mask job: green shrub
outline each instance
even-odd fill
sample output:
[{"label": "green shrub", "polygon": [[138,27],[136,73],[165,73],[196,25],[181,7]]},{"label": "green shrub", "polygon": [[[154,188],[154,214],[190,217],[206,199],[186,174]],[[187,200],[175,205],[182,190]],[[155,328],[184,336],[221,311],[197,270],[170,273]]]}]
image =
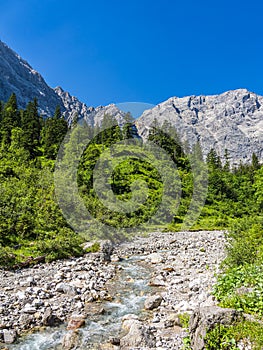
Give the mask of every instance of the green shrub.
[{"label": "green shrub", "polygon": [[228,266],[233,267],[241,265],[248,263],[252,263],[261,258],[263,249],[263,217],[249,218],[238,219],[240,220],[235,220],[231,228],[227,237],[228,243],[228,255],[225,262]]},{"label": "green shrub", "polygon": [[59,234],[53,236],[55,237],[48,238],[44,240],[36,242],[36,247],[40,255],[46,255],[46,261],[52,261],[58,259],[68,258],[74,256],[80,256],[84,254],[84,251],[81,245],[83,242],[83,238],[82,238],[69,229],[65,228],[60,230]]},{"label": "green shrub", "polygon": [[238,344],[241,343],[251,345],[253,350],[261,350],[263,346],[263,325],[256,322],[246,321],[242,321],[235,324],[228,326],[218,325],[213,329],[207,332],[205,339],[205,349],[210,350],[239,350]]},{"label": "green shrub", "polygon": [[0,265],[4,267],[9,268],[15,264],[16,262],[16,255],[15,255],[10,247],[4,247],[0,246]]},{"label": "green shrub", "polygon": [[95,242],[92,246],[86,249],[85,248],[85,253],[94,253],[99,251],[100,250],[100,246],[99,242]]},{"label": "green shrub", "polygon": [[207,333],[205,339],[205,349],[210,350],[238,350],[238,348],[236,345],[236,341],[231,331],[226,327],[221,325],[217,325],[217,326],[208,332]]}]

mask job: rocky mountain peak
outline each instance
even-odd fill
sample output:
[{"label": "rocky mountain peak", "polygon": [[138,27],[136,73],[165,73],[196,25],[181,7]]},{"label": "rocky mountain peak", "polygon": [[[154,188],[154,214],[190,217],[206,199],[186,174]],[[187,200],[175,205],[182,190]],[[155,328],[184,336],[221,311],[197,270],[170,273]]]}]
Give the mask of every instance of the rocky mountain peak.
[{"label": "rocky mountain peak", "polygon": [[39,112],[44,116],[49,116],[53,115],[57,106],[60,106],[62,112],[66,119],[70,121],[76,114],[80,118],[84,118],[92,124],[92,118],[90,115],[93,109],[80,101],[69,93],[65,91],[60,87],[53,88],[49,87],[41,75],[31,67],[29,63],[24,60],[4,43],[0,40],[0,101],[7,101],[10,96],[13,92],[16,94],[19,107],[21,108],[25,108],[28,102],[34,100],[32,99],[37,98],[39,107]]},{"label": "rocky mountain peak", "polygon": [[17,97],[19,108],[25,108],[28,102],[34,100],[32,99],[37,98],[39,107],[39,112],[44,116],[49,116],[53,115],[57,106],[60,106],[62,113],[69,123],[70,124],[76,115],[79,119],[83,118],[92,126],[100,124],[104,114],[110,114],[116,117],[118,121],[122,119],[124,113],[119,110],[115,105],[111,104],[105,107],[101,106],[96,108],[88,106],[77,98],[59,86],[54,89],[48,86],[43,77],[15,52],[0,40],[0,101],[7,101],[11,94],[14,92]]},{"label": "rocky mountain peak", "polygon": [[41,75],[31,67],[29,63],[24,60],[17,54],[1,41],[0,42],[0,100],[7,101],[11,94],[14,92],[17,97],[19,107],[25,108],[27,103],[35,98],[38,100],[40,113],[44,115],[52,115],[54,112],[57,105],[60,105],[64,113],[65,109],[62,102],[53,89],[48,86]]},{"label": "rocky mountain peak", "polygon": [[230,160],[232,164],[237,164],[241,161],[245,163],[251,160],[252,153],[255,153],[262,162],[263,158],[263,97],[256,94],[245,89],[237,89],[228,91],[218,95],[202,96],[172,97],[150,110],[144,112],[136,122],[139,133],[145,138],[147,137],[149,128],[155,119],[162,125],[165,120],[171,123],[177,130],[182,142],[187,141],[191,146],[200,141],[205,157],[212,147],[213,147],[222,158],[226,148],[229,152]]},{"label": "rocky mountain peak", "polygon": [[[262,162],[263,160],[263,97],[245,89],[229,90],[219,95],[200,96],[172,97],[151,109],[147,110],[137,119],[136,124],[139,133],[143,138],[147,137],[150,126],[156,118],[161,125],[166,120],[176,128],[182,142],[187,141],[191,147],[198,141],[200,142],[205,156],[212,147],[222,158],[226,148],[229,152],[231,164],[237,164],[241,161],[245,163],[251,160],[251,156],[254,152]],[[64,116],[70,123],[74,117],[83,118],[92,126],[100,125],[105,114],[113,116],[117,119],[118,123],[122,124],[125,113],[120,110],[115,104],[109,104],[108,106],[90,107],[58,86],[54,89],[49,87],[41,75],[36,71],[23,59],[0,40],[0,100],[6,102],[12,93],[16,94],[19,107],[24,109],[27,103],[37,97],[40,113],[45,116],[53,115],[58,104]]]}]

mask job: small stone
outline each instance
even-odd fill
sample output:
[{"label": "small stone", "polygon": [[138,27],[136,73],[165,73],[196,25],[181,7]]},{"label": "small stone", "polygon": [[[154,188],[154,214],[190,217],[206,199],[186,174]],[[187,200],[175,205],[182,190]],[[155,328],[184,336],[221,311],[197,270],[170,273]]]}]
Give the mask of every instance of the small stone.
[{"label": "small stone", "polygon": [[110,338],[109,341],[112,345],[114,345],[119,346],[120,344],[120,338],[112,337],[114,338]]},{"label": "small stone", "polygon": [[72,315],[68,323],[67,329],[70,330],[75,330],[84,326],[85,324],[85,320],[83,315],[74,315],[73,317]]},{"label": "small stone", "polygon": [[165,282],[159,277],[155,277],[151,278],[148,285],[151,286],[157,286],[155,287],[161,286],[165,286]]},{"label": "small stone", "polygon": [[152,264],[156,264],[161,263],[165,260],[164,259],[159,253],[153,253],[149,255],[148,258]]},{"label": "small stone", "polygon": [[25,313],[29,314],[33,314],[37,312],[35,311],[37,311],[35,307],[30,304],[26,304],[22,311]]},{"label": "small stone", "polygon": [[111,262],[119,262],[121,260],[119,256],[117,254],[113,254],[113,256],[112,254],[110,258]]},{"label": "small stone", "polygon": [[15,330],[10,330],[4,329],[3,332],[4,342],[8,344],[10,344],[14,343],[17,337],[17,334]]}]

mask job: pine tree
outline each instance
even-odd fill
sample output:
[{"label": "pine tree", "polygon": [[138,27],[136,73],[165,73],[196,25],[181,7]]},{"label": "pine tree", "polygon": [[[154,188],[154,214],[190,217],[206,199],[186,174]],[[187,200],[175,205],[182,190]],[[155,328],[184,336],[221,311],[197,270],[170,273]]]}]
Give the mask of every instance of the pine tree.
[{"label": "pine tree", "polygon": [[128,112],[124,115],[123,121],[122,132],[122,138],[125,140],[133,137],[134,129],[134,119],[131,114],[132,113]]},{"label": "pine tree", "polygon": [[255,171],[259,169],[260,167],[259,159],[258,158],[254,152],[253,151],[252,158],[252,170]]},{"label": "pine tree", "polygon": [[228,172],[230,171],[230,167],[229,154],[227,149],[225,149],[224,158],[224,168],[223,166],[224,171]]},{"label": "pine tree", "polygon": [[208,166],[212,169],[222,169],[221,159],[220,158],[217,154],[215,150],[215,149],[212,148],[209,152],[206,159]]},{"label": "pine tree", "polygon": [[35,98],[34,101],[28,103],[25,111],[23,112],[22,117],[21,124],[24,134],[23,141],[23,145],[25,149],[29,151],[31,157],[34,158],[34,156],[36,156],[38,152],[38,148],[40,144],[40,137],[41,125],[40,118],[38,114],[37,104],[37,100]]},{"label": "pine tree", "polygon": [[55,159],[60,145],[64,138],[68,130],[68,125],[66,121],[62,116],[60,107],[58,106],[55,111],[55,113],[53,117],[46,120],[43,128],[41,134],[41,143],[43,146],[44,154],[50,159]]},{"label": "pine tree", "polygon": [[1,114],[1,135],[2,143],[9,145],[10,145],[11,141],[11,138],[12,128],[19,126],[20,126],[20,114],[18,110],[17,99],[15,94],[13,93],[10,97],[8,101],[5,105]]}]

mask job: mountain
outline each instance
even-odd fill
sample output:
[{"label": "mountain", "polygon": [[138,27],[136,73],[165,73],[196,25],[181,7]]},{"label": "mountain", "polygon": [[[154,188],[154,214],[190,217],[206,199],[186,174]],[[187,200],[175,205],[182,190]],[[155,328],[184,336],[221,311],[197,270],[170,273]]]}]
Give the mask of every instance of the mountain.
[{"label": "mountain", "polygon": [[[136,125],[142,138],[147,138],[149,129],[155,118],[161,126],[166,119],[177,129],[178,134],[183,142],[187,141],[191,147],[198,140],[202,146],[204,155],[208,153],[211,148],[215,149],[220,156],[224,156],[225,148],[229,153],[231,164],[237,164],[241,161],[245,163],[250,161],[253,153],[263,162],[263,97],[243,89],[228,91],[222,94],[210,96],[190,96],[181,98],[173,97],[144,112],[136,121]],[[100,124],[105,114],[114,116],[121,125],[125,114],[113,104],[106,106],[90,107],[59,87],[53,88],[49,87],[41,75],[16,53],[0,40],[0,101],[7,101],[13,91],[17,96],[19,107],[25,108],[26,104],[36,97],[39,105],[39,112],[45,116],[53,115],[57,104],[61,107],[62,113],[70,124],[74,117],[83,118],[91,125]]]},{"label": "mountain", "polygon": [[187,141],[191,147],[199,141],[202,147],[205,157],[210,149],[214,148],[221,157],[224,157],[225,149],[228,149],[231,164],[237,165],[241,161],[245,163],[249,162],[254,152],[262,162],[263,160],[263,97],[243,89],[237,89],[217,95],[207,96],[190,96],[181,98],[173,97],[164,102],[159,104],[152,109],[146,111],[137,119],[136,123],[139,133],[143,138],[147,138],[150,125],[156,120],[161,126],[166,119],[175,127],[182,142]]},{"label": "mountain", "polygon": [[32,99],[37,98],[39,107],[39,111],[42,115],[47,116],[53,115],[57,106],[59,105],[64,116],[70,123],[76,114],[80,118],[84,118],[89,124],[94,125],[102,120],[104,114],[110,113],[115,115],[119,119],[123,118],[124,113],[119,110],[115,105],[111,104],[105,107],[89,107],[84,103],[80,101],[69,93],[65,91],[60,87],[53,88],[49,87],[41,75],[31,67],[29,63],[24,60],[4,43],[0,40],[0,101],[6,102],[13,92],[16,94],[18,102],[19,108],[25,108],[28,102],[34,100]]}]

